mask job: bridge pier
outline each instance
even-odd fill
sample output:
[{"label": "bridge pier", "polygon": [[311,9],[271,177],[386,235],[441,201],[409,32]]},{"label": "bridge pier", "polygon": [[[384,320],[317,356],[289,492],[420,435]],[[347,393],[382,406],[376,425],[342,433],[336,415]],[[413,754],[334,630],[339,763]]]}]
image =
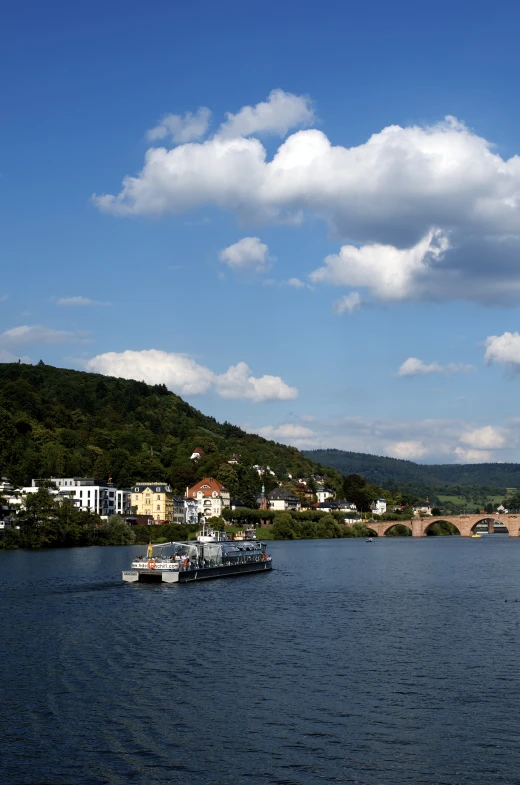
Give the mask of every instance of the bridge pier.
[{"label": "bridge pier", "polygon": [[425,527],[422,518],[415,519],[415,518],[411,521],[412,535],[414,537],[423,537],[427,536],[425,531]]}]

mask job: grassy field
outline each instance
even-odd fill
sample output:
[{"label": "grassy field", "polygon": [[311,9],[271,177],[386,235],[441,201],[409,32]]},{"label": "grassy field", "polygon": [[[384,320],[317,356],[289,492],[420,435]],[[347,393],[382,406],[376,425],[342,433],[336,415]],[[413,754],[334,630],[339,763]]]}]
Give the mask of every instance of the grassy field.
[{"label": "grassy field", "polygon": [[[494,506],[499,506],[502,502],[504,497],[501,495],[496,495],[486,496],[484,501],[480,500],[479,502],[475,501],[475,498],[471,496],[465,497],[467,496],[450,495],[438,494],[438,497],[441,503],[448,502],[461,507],[474,507],[478,504],[486,506],[489,502]],[[515,492],[515,489],[507,489],[507,495],[510,496]]]}]

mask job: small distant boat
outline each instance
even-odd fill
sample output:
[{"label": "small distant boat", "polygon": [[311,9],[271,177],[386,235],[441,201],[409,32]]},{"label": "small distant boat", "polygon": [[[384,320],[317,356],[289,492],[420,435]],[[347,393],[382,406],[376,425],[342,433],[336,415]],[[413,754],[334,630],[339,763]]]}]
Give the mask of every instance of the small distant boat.
[{"label": "small distant boat", "polygon": [[227,541],[229,539],[225,533],[215,529],[209,528],[203,523],[201,530],[197,534],[196,540],[200,543],[210,543]]},{"label": "small distant boat", "polygon": [[475,534],[473,534],[472,537],[474,539],[479,539],[483,536],[481,534],[477,533]]},{"label": "small distant boat", "polygon": [[369,543],[373,542],[373,539],[370,537],[366,539],[366,542]]},{"label": "small distant boat", "polygon": [[252,540],[256,540],[256,534],[254,528],[247,528],[244,530],[239,530],[233,535],[232,539],[236,541]]}]

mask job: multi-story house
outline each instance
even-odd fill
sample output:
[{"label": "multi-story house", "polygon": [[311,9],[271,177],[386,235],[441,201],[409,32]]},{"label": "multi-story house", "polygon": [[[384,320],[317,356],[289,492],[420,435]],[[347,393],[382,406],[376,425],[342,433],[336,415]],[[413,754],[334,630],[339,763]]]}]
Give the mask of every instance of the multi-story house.
[{"label": "multi-story house", "polygon": [[293,510],[297,511],[301,510],[301,502],[295,494],[284,488],[279,487],[271,491],[268,495],[268,499],[269,509],[276,510]]},{"label": "multi-story house", "polygon": [[[58,495],[69,498],[74,501],[76,507],[83,510],[89,510],[103,517],[107,517],[117,512],[116,497],[118,490],[112,482],[105,482],[91,478],[72,477],[66,478],[57,478],[51,477],[49,481],[56,486]],[[35,492],[42,483],[40,479],[33,479],[31,488],[23,488],[24,492]]]},{"label": "multi-story house", "polygon": [[174,519],[174,523],[180,525],[184,525],[186,521],[185,520],[185,501],[183,497],[174,496],[174,505],[173,509]]},{"label": "multi-story house", "polygon": [[161,483],[153,483],[147,482],[136,484],[132,489],[132,512],[138,515],[143,515],[152,516],[156,523],[168,522],[173,523],[174,519],[174,496],[172,488],[169,484]]},{"label": "multi-story house", "polygon": [[116,489],[116,512],[118,515],[125,516],[131,514],[132,510],[132,493],[131,489]]},{"label": "multi-story house", "polygon": [[431,516],[432,514],[432,506],[428,499],[424,502],[420,502],[412,507],[414,515],[418,515]]},{"label": "multi-story house", "polygon": [[370,508],[373,514],[381,515],[386,513],[387,508],[386,499],[380,498],[371,503]]},{"label": "multi-story house", "polygon": [[316,490],[316,495],[318,503],[320,504],[329,499],[334,497],[334,493],[332,490],[322,486],[318,486]]},{"label": "multi-story house", "polygon": [[197,500],[198,508],[197,512],[206,518],[213,517],[220,517],[223,508],[230,508],[230,495],[229,490],[219,482],[213,478],[205,478],[187,490],[187,498]]}]

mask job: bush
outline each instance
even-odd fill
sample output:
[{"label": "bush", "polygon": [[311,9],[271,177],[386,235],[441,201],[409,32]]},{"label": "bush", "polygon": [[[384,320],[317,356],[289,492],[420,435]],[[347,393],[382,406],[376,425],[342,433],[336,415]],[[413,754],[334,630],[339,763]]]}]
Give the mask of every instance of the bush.
[{"label": "bush", "polygon": [[135,543],[135,534],[131,527],[118,515],[111,515],[101,526],[98,531],[101,544],[110,545],[128,545]]},{"label": "bush", "polygon": [[273,528],[273,537],[276,539],[296,539],[298,536],[298,524],[296,523],[288,512],[281,512],[274,515]]},{"label": "bush", "polygon": [[10,528],[5,530],[4,534],[0,538],[0,549],[17,549],[20,545],[21,540],[20,533],[17,529]]}]

